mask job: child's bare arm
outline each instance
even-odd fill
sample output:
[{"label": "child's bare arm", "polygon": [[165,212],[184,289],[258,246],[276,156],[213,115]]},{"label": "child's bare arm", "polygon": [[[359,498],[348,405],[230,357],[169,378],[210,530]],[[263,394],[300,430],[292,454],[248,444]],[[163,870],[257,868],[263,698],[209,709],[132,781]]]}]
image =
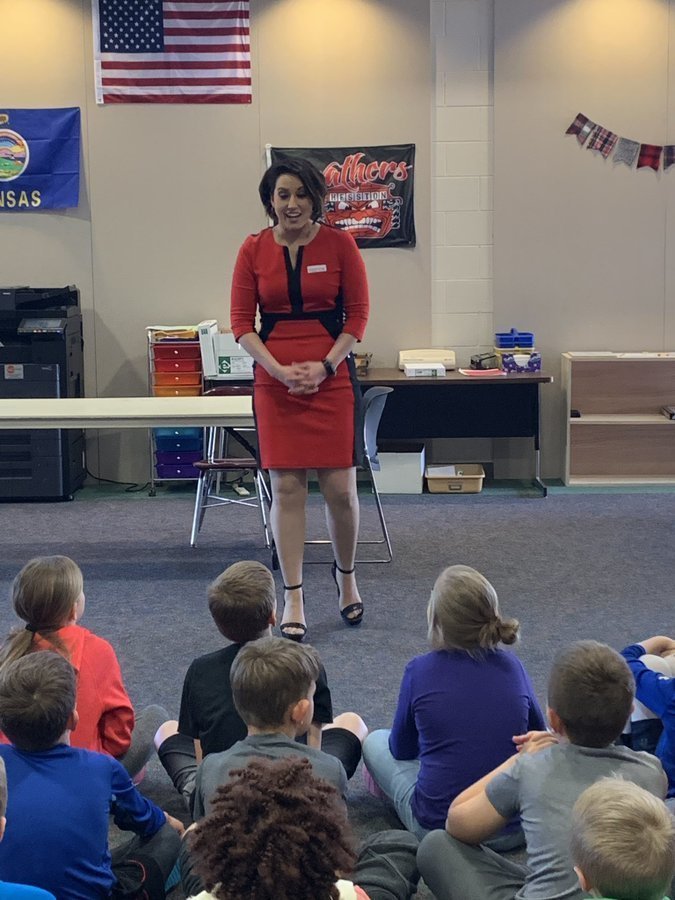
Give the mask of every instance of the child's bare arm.
[{"label": "child's bare arm", "polygon": [[201,763],[203,759],[203,752],[200,740],[198,739],[193,739],[194,743],[195,750],[195,754],[197,765]]},{"label": "child's bare arm", "polygon": [[658,635],[638,642],[644,649],[646,654],[662,655],[666,655],[675,651],[675,641],[668,637],[663,635]]},{"label": "child's bare arm", "polygon": [[507,824],[508,820],[500,815],[489,800],[484,789],[479,794],[468,798],[460,803],[457,798],[449,807],[446,823],[446,830],[452,836],[466,843],[477,844],[499,831]]},{"label": "child's bare arm", "polygon": [[[465,790],[455,798],[448,811],[446,829],[451,836],[470,844],[479,843],[503,828],[509,821],[498,812],[487,797],[486,786],[498,775],[509,770],[518,758],[516,753]],[[518,754],[537,752],[557,742],[557,736],[546,732],[528,732],[528,735],[514,737],[514,743],[520,742]]]}]

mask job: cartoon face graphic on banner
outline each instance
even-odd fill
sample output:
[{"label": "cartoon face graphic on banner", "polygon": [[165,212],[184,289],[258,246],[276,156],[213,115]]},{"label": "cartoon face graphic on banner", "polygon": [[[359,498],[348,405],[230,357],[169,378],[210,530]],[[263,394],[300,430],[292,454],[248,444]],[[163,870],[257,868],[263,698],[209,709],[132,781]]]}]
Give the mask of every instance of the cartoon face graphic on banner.
[{"label": "cartoon face graphic on banner", "polygon": [[271,148],[272,162],[289,157],[304,157],[323,172],[327,188],[324,217],[327,224],[348,232],[354,237],[360,247],[415,246],[413,194],[414,145],[392,145],[377,147],[331,149],[323,148]]}]

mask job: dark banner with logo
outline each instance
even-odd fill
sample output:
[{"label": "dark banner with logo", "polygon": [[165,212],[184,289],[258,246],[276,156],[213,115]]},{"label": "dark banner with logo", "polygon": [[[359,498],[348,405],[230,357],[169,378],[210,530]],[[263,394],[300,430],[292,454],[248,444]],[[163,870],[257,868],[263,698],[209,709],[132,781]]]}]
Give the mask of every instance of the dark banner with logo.
[{"label": "dark banner with logo", "polygon": [[79,201],[80,121],[80,108],[38,109],[0,109],[0,212],[17,212],[76,207]]},{"label": "dark banner with logo", "polygon": [[327,223],[351,233],[360,247],[369,248],[400,246],[415,246],[414,207],[414,166],[415,144],[362,147],[332,148],[271,148],[271,162],[290,157],[301,157],[310,161],[323,172],[327,186],[325,217]]}]

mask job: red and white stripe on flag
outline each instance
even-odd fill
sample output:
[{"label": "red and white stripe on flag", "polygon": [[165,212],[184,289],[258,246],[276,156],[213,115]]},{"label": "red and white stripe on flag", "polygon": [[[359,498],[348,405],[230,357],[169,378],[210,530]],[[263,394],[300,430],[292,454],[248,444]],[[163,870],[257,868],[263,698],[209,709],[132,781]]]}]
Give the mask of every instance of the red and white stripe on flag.
[{"label": "red and white stripe on flag", "polygon": [[92,0],[94,42],[96,99],[98,104],[121,103],[250,103],[252,98],[251,81],[249,0],[232,0],[228,2],[206,2],[202,0]]}]

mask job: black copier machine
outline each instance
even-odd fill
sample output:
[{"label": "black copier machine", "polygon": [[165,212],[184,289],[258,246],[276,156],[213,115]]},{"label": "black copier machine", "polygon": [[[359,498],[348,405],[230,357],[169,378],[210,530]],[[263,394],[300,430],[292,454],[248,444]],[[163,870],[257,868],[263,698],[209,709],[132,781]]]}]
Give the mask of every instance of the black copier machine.
[{"label": "black copier machine", "polygon": [[[0,288],[0,397],[6,399],[84,397],[82,324],[78,290],[74,285],[62,288],[40,288],[16,287]],[[82,486],[85,477],[84,432],[80,429],[40,430],[0,430],[0,500],[71,500],[73,492]]]}]

